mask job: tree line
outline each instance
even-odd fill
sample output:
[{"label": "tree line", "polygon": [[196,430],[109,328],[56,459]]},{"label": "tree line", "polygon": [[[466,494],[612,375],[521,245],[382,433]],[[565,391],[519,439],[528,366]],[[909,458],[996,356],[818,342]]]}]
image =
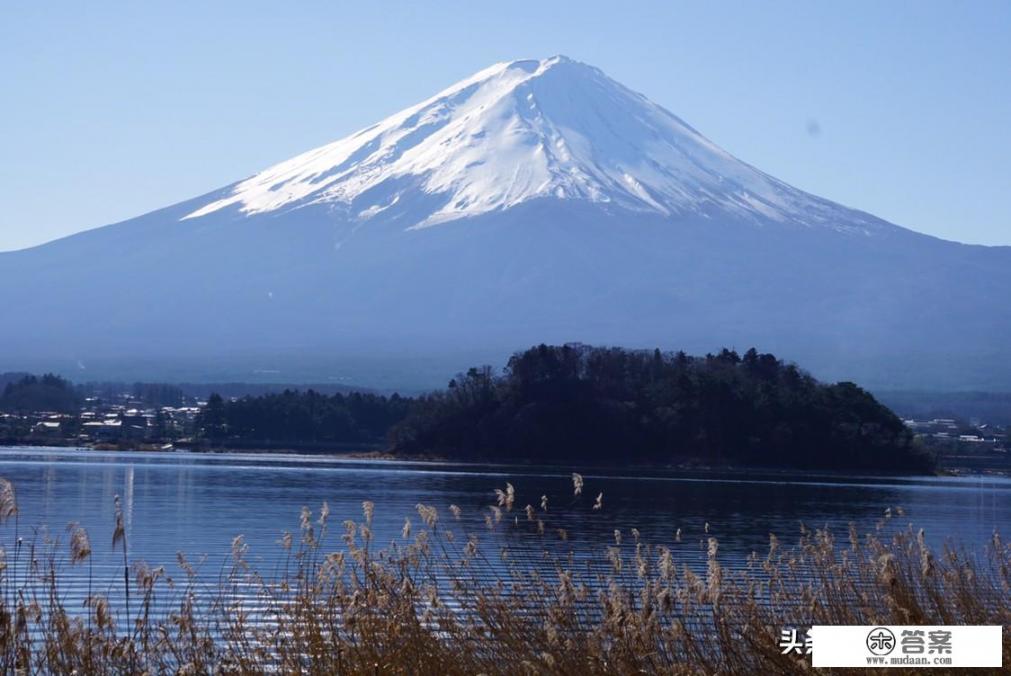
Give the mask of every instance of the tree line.
[{"label": "tree line", "polygon": [[0,384],[4,385],[0,393],[0,411],[15,413],[29,413],[48,412],[70,414],[78,412],[86,397],[95,397],[107,401],[115,401],[125,394],[130,394],[144,406],[155,408],[165,406],[182,406],[185,402],[184,392],[177,386],[164,383],[148,383],[138,382],[128,385],[123,383],[107,382],[76,384],[60,376],[50,373],[39,376],[31,374],[13,373],[0,374]]},{"label": "tree line", "polygon": [[457,458],[508,461],[512,460],[572,464],[668,464],[689,459],[706,463],[824,469],[926,471],[932,466],[900,419],[854,383],[823,384],[791,364],[750,348],[743,356],[732,350],[695,358],[682,352],[641,351],[576,345],[556,346],[541,345],[513,356],[501,375],[488,368],[474,368],[451,382],[447,389],[418,398],[406,418],[391,429],[391,448],[402,454],[432,453]]},{"label": "tree line", "polygon": [[501,373],[489,367],[473,368],[453,379],[445,389],[415,398],[356,393],[331,395],[293,391],[227,400],[213,394],[197,422],[203,436],[211,441],[329,443],[384,440],[392,452],[405,456],[434,455],[452,459],[557,463],[573,465],[612,464],[664,465],[689,461],[709,464],[855,470],[928,471],[933,465],[899,418],[854,383],[822,384],[796,366],[750,348],[743,356],[730,349],[696,358],[681,352],[644,351],[576,345],[538,346],[514,355]]},{"label": "tree line", "polygon": [[337,443],[374,442],[383,440],[394,425],[406,417],[412,400],[395,394],[389,397],[365,393],[324,395],[310,389],[304,392],[290,390],[258,396],[247,396],[228,401],[215,393],[210,396],[197,421],[198,427],[205,438],[213,442],[256,442]]},{"label": "tree line", "polygon": [[77,413],[82,398],[77,388],[67,380],[50,372],[41,376],[26,374],[11,375],[0,394],[0,411],[18,414],[40,412],[65,413]]}]

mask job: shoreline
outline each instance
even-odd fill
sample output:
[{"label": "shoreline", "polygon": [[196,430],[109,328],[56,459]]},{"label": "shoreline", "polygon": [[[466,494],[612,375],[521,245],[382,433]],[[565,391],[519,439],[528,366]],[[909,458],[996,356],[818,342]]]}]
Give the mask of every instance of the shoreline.
[{"label": "shoreline", "polygon": [[584,472],[603,472],[609,474],[620,472],[654,472],[666,474],[693,474],[702,477],[730,477],[758,473],[766,477],[848,478],[861,477],[877,479],[915,479],[947,477],[1011,477],[1011,471],[967,466],[941,468],[933,474],[924,474],[855,469],[818,469],[755,465],[722,465],[702,464],[691,458],[668,464],[632,465],[569,463],[499,462],[455,459],[435,454],[403,455],[380,449],[378,444],[318,444],[308,448],[299,448],[283,444],[217,447],[175,442],[140,444],[80,444],[67,439],[60,443],[53,440],[16,440],[0,439],[0,448],[20,448],[135,453],[175,453],[211,456],[242,455],[278,457],[308,457],[335,461],[350,460],[442,466],[479,467],[505,469],[554,469],[570,472],[577,468]]}]

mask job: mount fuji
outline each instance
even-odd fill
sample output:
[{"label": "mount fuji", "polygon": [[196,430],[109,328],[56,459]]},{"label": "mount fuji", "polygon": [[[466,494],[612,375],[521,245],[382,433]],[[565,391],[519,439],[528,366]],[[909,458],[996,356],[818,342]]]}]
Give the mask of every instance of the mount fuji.
[{"label": "mount fuji", "polygon": [[823,378],[854,379],[875,387],[1011,389],[1011,248],[962,245],[922,235],[792,187],[731,156],[670,112],[590,66],[562,57],[495,64],[420,103],[339,141],[307,152],[219,190],[136,218],[21,251],[0,254],[4,326],[0,339],[0,369],[51,369],[85,378],[212,379],[305,381],[346,380],[385,386],[429,387],[474,362],[500,363],[506,354],[534,343],[574,341],[703,351],[755,345],[801,363]]}]

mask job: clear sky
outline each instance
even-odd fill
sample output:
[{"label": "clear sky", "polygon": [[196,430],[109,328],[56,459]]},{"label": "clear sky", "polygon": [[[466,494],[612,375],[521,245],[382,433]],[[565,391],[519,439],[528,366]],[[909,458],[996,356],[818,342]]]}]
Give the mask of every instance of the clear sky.
[{"label": "clear sky", "polygon": [[561,54],[592,64],[674,112],[732,154],[796,186],[922,232],[970,243],[1011,245],[1011,1],[801,2],[525,2],[345,2],[215,2],[2,2],[0,16],[0,251],[19,248],[131,217],[218,188],[293,155],[352,133],[496,61]]}]

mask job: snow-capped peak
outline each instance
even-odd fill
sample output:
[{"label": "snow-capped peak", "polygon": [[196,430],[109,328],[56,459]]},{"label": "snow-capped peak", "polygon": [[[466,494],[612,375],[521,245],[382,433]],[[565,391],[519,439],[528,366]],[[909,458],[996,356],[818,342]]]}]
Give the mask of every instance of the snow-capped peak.
[{"label": "snow-capped peak", "polygon": [[[343,139],[289,159],[233,186],[227,195],[192,212],[184,218],[197,218],[231,206],[248,215],[325,203],[357,220],[368,220],[393,208],[407,227],[421,227],[507,208],[537,198],[584,200],[666,215],[727,213],[746,218],[841,226],[834,213],[841,207],[788,186],[729,155],[665,109],[607,77],[600,70],[562,56],[539,60],[521,60],[496,64],[452,86],[429,99]],[[853,212],[849,212],[845,229],[854,229]],[[873,219],[856,222],[862,231]]]}]

